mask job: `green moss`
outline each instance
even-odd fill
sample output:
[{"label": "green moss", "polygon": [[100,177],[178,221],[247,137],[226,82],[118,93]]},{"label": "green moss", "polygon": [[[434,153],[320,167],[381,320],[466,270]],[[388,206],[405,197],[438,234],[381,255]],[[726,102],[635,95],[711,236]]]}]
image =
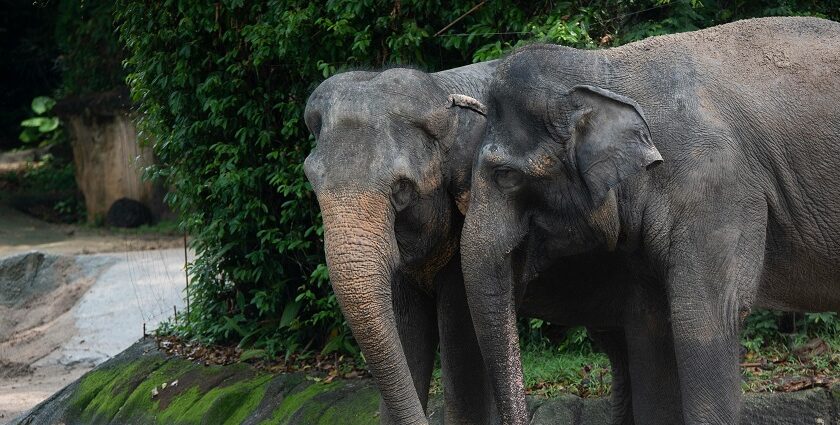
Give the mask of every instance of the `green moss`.
[{"label": "green moss", "polygon": [[[306,383],[297,386],[288,396],[284,398],[280,406],[274,413],[271,419],[262,422],[261,425],[279,425],[288,423],[293,416],[302,417],[304,419],[312,419],[301,421],[304,423],[314,423],[318,413],[324,410],[324,406],[314,400],[318,395],[326,391],[334,390],[341,385],[338,381],[329,384],[317,383],[310,384]],[[307,385],[299,391],[294,391],[305,385]]]},{"label": "green moss", "polygon": [[206,422],[211,417],[214,423],[235,424],[240,424],[256,409],[264,396],[267,385],[272,378],[272,375],[261,375],[255,378],[247,379],[224,386],[215,388],[202,395],[197,385],[192,387],[184,393],[173,398],[170,404],[157,418],[157,422],[161,424],[197,424]]},{"label": "green moss", "polygon": [[162,362],[158,360],[137,360],[139,361],[124,364],[102,370],[95,371],[88,374],[81,380],[71,402],[72,410],[75,416],[85,423],[108,423],[122,407],[129,395],[142,380],[140,377],[144,376],[158,368]]},{"label": "green moss", "polygon": [[279,376],[254,371],[244,365],[208,367],[177,359],[153,358],[124,363],[86,374],[73,392],[71,403],[75,422],[88,424],[111,423],[145,423],[199,425],[204,423],[241,424],[263,406],[276,408],[266,424],[304,423],[309,424],[365,424],[377,422],[378,394],[373,388],[360,382],[312,383],[297,375]]},{"label": "green moss", "polygon": [[329,406],[323,413],[317,423],[325,425],[331,424],[364,425],[378,423],[379,393],[374,389],[370,387],[365,387],[357,390],[349,391],[347,395],[339,401]]},{"label": "green moss", "polygon": [[836,402],[840,403],[840,384],[834,384],[829,389],[830,393]]},{"label": "green moss", "polygon": [[112,382],[118,371],[114,370],[102,370],[91,372],[85,375],[79,382],[70,402],[70,411],[73,416],[81,416],[87,407],[98,394],[102,393],[103,388]]},{"label": "green moss", "polygon": [[199,423],[202,416],[190,416],[190,414],[195,415],[195,413],[191,412],[191,408],[197,404],[202,397],[202,394],[197,386],[193,386],[179,395],[173,398],[169,406],[161,412],[157,419],[158,423],[176,424],[174,423],[184,424]]},{"label": "green moss", "polygon": [[177,380],[185,373],[200,366],[182,361],[170,360],[150,374],[145,375],[144,379],[135,387],[127,397],[122,407],[114,419],[115,423],[138,422],[148,423],[153,421],[159,410],[160,397],[153,396],[153,389],[157,388],[159,393],[163,391],[181,391],[172,387],[162,390],[161,385],[166,382],[168,387],[173,381]]}]

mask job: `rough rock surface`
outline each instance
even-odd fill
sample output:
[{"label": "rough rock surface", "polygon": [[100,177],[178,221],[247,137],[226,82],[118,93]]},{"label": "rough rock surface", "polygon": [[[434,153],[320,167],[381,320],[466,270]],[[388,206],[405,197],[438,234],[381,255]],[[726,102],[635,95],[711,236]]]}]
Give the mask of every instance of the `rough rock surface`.
[{"label": "rough rock surface", "polygon": [[[223,424],[378,424],[378,395],[371,381],[366,379],[337,381],[327,384],[300,373],[273,375],[242,364],[227,366],[206,366],[177,358],[169,358],[157,350],[152,340],[145,339],[92,371],[12,422],[16,424]],[[840,389],[833,390],[817,389],[794,393],[748,395],[741,423],[761,425],[802,424],[840,425]],[[581,399],[572,395],[548,399],[530,399],[531,424],[608,424],[609,404],[606,399]],[[441,399],[431,401],[430,418],[431,424],[442,424]]]}]

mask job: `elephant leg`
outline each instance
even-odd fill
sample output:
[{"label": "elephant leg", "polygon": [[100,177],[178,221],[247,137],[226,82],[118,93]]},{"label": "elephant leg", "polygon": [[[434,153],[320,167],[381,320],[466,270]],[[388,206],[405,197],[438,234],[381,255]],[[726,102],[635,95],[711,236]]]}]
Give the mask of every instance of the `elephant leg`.
[{"label": "elephant leg", "polygon": [[589,335],[594,341],[607,355],[610,361],[612,374],[611,401],[612,416],[611,425],[634,425],[634,419],[632,405],[632,396],[628,354],[624,331],[620,328],[603,329],[599,328],[587,328]]},{"label": "elephant leg", "polygon": [[480,351],[466,299],[465,289],[459,273],[451,273],[452,278],[440,284],[438,290],[438,320],[440,339],[441,360],[445,407],[444,414],[444,424],[495,424],[500,422],[495,403],[492,385]]},{"label": "elephant leg", "polygon": [[671,264],[667,272],[671,322],[685,420],[686,424],[738,424],[741,404],[740,375],[738,366],[740,319],[751,307],[762,271],[765,248],[766,217],[756,214],[749,220],[736,223],[704,223],[705,228],[687,227],[671,244]]},{"label": "elephant leg", "polygon": [[671,330],[668,319],[668,307],[665,294],[660,290],[656,297],[639,289],[628,300],[625,329],[629,372],[633,398],[633,413],[636,423],[648,425],[660,424],[665,425],[677,425],[683,423],[683,416],[680,384]]},{"label": "elephant leg", "polygon": [[[432,297],[404,279],[395,279],[392,289],[394,314],[401,344],[405,353],[407,362],[417,394],[424,410],[427,408],[430,382],[433,369],[438,340],[435,301]],[[380,398],[380,424],[395,424],[385,405],[384,401]]]}]

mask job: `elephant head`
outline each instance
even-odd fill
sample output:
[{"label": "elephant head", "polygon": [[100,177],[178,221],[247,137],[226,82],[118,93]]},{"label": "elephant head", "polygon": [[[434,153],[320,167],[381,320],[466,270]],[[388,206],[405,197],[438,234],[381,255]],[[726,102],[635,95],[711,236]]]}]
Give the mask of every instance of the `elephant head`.
[{"label": "elephant head", "polygon": [[466,291],[480,346],[490,374],[503,423],[524,423],[526,415],[515,313],[518,299],[528,283],[559,257],[592,251],[614,249],[619,238],[620,226],[617,193],[622,185],[635,178],[639,173],[660,163],[662,158],[653,143],[641,107],[631,99],[597,86],[566,82],[567,74],[544,68],[545,52],[538,49],[524,50],[511,56],[500,65],[488,91],[488,125],[473,171],[470,208],[465,220],[461,245]]},{"label": "elephant head", "polygon": [[426,423],[424,408],[418,398],[396,328],[391,292],[396,272],[412,277],[421,288],[431,292],[431,279],[457,252],[463,217],[458,208],[465,209],[469,194],[470,167],[484,128],[483,105],[473,98],[446,92],[433,75],[412,69],[395,68],[380,72],[349,72],[337,75],[323,82],[309,98],[305,113],[306,124],[318,141],[305,162],[305,172],[315,192],[322,212],[327,263],[334,292],[380,390],[390,417],[398,423]]}]

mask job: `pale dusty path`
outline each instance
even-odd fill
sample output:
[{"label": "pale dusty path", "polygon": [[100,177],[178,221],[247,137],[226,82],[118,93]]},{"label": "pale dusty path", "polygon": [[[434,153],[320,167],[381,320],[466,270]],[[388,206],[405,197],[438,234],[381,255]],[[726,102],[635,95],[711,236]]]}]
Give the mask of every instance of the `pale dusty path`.
[{"label": "pale dusty path", "polygon": [[47,223],[22,213],[0,202],[0,257],[34,250],[47,253],[73,255],[109,252],[133,251],[166,248],[183,248],[183,241],[181,237],[150,235],[124,235],[82,225],[60,225]]},{"label": "pale dusty path", "polygon": [[[142,336],[144,323],[150,332],[163,320],[172,315],[173,305],[179,312],[184,310],[183,293],[185,283],[183,242],[175,238],[136,237],[121,235],[110,235],[103,231],[81,227],[60,226],[43,223],[0,204],[0,263],[12,256],[34,251],[48,254],[27,256],[27,264],[43,267],[36,272],[46,289],[17,306],[0,304],[0,424],[4,424],[71,382],[98,364],[125,349]],[[2,276],[0,276],[0,292],[4,289]]]}]

